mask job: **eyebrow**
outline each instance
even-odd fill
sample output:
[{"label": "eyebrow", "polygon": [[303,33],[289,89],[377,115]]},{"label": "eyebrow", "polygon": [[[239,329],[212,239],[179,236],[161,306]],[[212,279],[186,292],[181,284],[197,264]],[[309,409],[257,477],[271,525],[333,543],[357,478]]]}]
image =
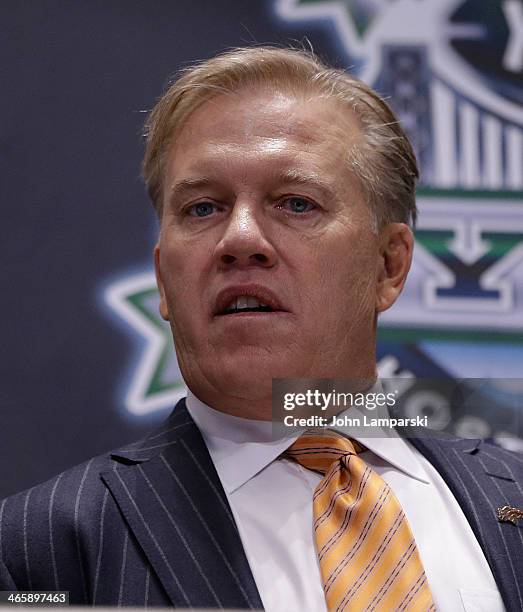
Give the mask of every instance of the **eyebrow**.
[{"label": "eyebrow", "polygon": [[204,177],[190,178],[184,179],[173,184],[170,189],[169,194],[168,201],[172,202],[181,196],[199,190],[212,184],[216,184],[216,181],[208,177],[202,176]]},{"label": "eyebrow", "polygon": [[282,170],[277,173],[275,178],[279,183],[288,184],[295,184],[313,188],[320,191],[329,198],[335,198],[335,194],[331,186],[326,183],[321,177],[321,176],[313,172],[305,172],[301,170],[291,169]]},{"label": "eyebrow", "polygon": [[[318,190],[326,197],[331,199],[335,199],[335,192],[317,173],[304,171],[290,168],[292,169],[282,169],[273,175],[274,184],[282,185],[300,185]],[[173,184],[169,192],[168,202],[173,203],[180,197],[213,185],[214,187],[220,182],[215,179],[205,176],[199,177],[187,178]]]}]

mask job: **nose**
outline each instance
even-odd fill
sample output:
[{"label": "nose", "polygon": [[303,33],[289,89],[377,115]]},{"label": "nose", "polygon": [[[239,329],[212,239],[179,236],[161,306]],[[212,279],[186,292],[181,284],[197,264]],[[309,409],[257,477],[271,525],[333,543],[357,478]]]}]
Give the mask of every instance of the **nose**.
[{"label": "nose", "polygon": [[216,247],[216,255],[221,266],[225,268],[234,267],[245,267],[254,266],[271,268],[276,262],[276,253],[274,247],[268,239],[264,231],[262,218],[263,212],[250,203],[237,201],[234,206],[228,219],[222,236]]}]

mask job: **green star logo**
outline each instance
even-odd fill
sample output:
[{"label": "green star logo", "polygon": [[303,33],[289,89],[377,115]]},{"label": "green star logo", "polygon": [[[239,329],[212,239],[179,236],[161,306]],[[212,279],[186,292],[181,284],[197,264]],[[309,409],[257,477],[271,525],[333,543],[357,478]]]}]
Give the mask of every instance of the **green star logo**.
[{"label": "green star logo", "polygon": [[186,388],[178,367],[169,325],[160,317],[158,308],[159,298],[154,274],[148,273],[129,277],[111,285],[107,290],[105,295],[107,303],[133,329],[137,331],[146,343],[140,356],[125,398],[126,408],[133,414],[142,415],[171,406],[186,395]]}]

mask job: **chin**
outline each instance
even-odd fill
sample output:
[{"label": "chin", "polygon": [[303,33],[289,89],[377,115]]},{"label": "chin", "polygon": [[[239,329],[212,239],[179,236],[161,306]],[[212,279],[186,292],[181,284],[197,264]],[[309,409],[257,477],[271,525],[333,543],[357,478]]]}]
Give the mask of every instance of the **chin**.
[{"label": "chin", "polygon": [[214,360],[205,373],[213,386],[225,394],[248,399],[259,400],[270,397],[272,393],[272,379],[286,377],[285,368],[282,368],[281,362],[272,355],[268,355],[267,350],[254,349],[250,346],[247,350],[235,351],[234,355],[221,355]]},{"label": "chin", "polygon": [[253,387],[271,385],[275,369],[274,364],[268,363],[266,358],[247,358],[245,355],[243,358],[227,359],[223,359],[218,365],[216,373],[216,379],[227,381],[229,385],[238,388],[243,388],[253,390]]},{"label": "chin", "polygon": [[243,388],[245,392],[252,393],[263,388],[264,392],[268,389],[268,394],[272,393],[272,380],[278,378],[304,378],[308,376],[304,368],[303,359],[275,353],[269,354],[265,351],[247,351],[242,355],[237,355],[231,359],[222,359],[220,363],[219,374],[220,379],[227,379],[231,385],[237,388]]}]

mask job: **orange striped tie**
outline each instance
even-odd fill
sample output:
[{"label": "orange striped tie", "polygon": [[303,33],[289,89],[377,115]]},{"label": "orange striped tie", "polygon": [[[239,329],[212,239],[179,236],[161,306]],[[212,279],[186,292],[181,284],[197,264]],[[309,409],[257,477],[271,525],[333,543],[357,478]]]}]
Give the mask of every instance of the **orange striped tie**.
[{"label": "orange striped tie", "polygon": [[317,551],[328,611],[372,611],[429,611],[436,610],[412,532],[399,502],[386,482],[357,455],[364,447],[332,431],[321,433],[312,431],[303,434],[284,455],[307,468],[322,473],[324,477],[315,490],[313,502],[314,527]]}]

